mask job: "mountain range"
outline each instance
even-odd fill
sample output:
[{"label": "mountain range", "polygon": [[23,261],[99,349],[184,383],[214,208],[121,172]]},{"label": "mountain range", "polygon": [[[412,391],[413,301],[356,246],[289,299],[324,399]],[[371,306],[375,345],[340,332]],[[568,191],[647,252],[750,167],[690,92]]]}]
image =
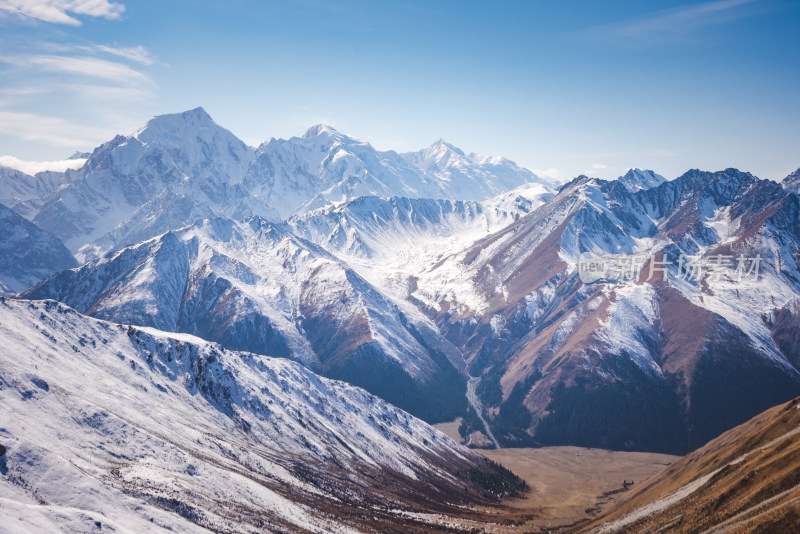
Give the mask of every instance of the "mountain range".
[{"label": "mountain range", "polygon": [[[60,252],[52,258],[37,255],[13,265],[31,265],[28,279],[0,270],[7,290],[27,299],[55,299],[98,319],[197,336],[231,350],[289,358],[322,375],[352,383],[431,423],[463,417],[462,436],[478,431],[504,446],[566,444],[684,454],[765,409],[800,394],[800,222],[796,172],[779,184],[732,168],[717,172],[692,170],[670,181],[648,170],[632,169],[611,182],[581,175],[560,187],[505,159],[468,154],[442,140],[416,153],[383,152],[326,126],[313,126],[302,136],[249,147],[199,109],[154,118],[131,136],[119,136],[94,150],[79,170],[31,176],[4,169],[0,196],[19,231],[2,243],[14,258],[30,247],[23,234]],[[580,267],[587,258],[603,266],[601,275],[587,280]],[[608,266],[628,262],[616,275]]]},{"label": "mountain range", "polygon": [[371,145],[321,125],[310,128],[302,137],[269,140],[256,148],[250,147],[213,121],[201,107],[187,112],[156,117],[131,135],[117,137],[93,150],[82,168],[62,174],[46,173],[28,178],[12,170],[4,170],[0,200],[57,237],[83,262],[122,246],[131,245],[202,218],[217,217],[240,219],[256,215],[277,222],[303,210],[366,195],[469,200],[483,200],[532,181],[549,183],[506,159],[467,155],[442,140],[417,153],[378,152]]},{"label": "mountain range", "polygon": [[[442,260],[427,271],[414,274],[408,297],[437,322],[443,334],[463,351],[470,375],[482,378],[478,390],[497,438],[508,444],[564,444],[683,453],[771,406],[800,394],[797,343],[800,242],[800,197],[777,184],[730,168],[716,173],[692,171],[655,187],[633,190],[619,182],[580,177],[563,186],[553,199],[511,225]],[[619,260],[639,258],[627,279],[617,277],[584,284],[576,266],[585,252]],[[749,269],[758,256],[757,275],[738,279],[739,256]],[[687,273],[680,260],[689,258],[708,267]],[[708,268],[720,255],[728,260],[717,269]],[[461,281],[456,292],[448,281],[456,278]]]}]

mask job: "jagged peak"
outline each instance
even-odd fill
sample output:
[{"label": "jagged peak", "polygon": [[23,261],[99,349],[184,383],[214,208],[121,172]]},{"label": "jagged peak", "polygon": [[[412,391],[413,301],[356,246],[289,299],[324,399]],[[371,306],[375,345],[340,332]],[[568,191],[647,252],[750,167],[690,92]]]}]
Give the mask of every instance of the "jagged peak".
[{"label": "jagged peak", "polygon": [[188,110],[182,112],[158,115],[152,118],[148,123],[148,124],[156,122],[167,122],[179,120],[197,122],[208,122],[213,123],[213,119],[206,111],[203,107],[199,107]]},{"label": "jagged peak", "polygon": [[329,125],[322,124],[318,124],[310,127],[305,133],[302,137],[305,138],[310,138],[317,137],[323,135],[328,135],[336,137],[344,137],[344,135],[333,127]]},{"label": "jagged peak", "polygon": [[799,182],[800,182],[800,168],[798,168],[798,169],[786,176],[782,181],[785,184],[793,184]]},{"label": "jagged peak", "polygon": [[697,169],[691,169],[678,178],[678,180],[697,179],[705,179],[709,181],[715,182],[727,179],[735,178],[750,181],[756,181],[759,179],[749,172],[744,171],[734,168],[726,168],[726,169],[714,172],[712,171],[704,171]]},{"label": "jagged peak", "polygon": [[363,140],[343,133],[329,125],[322,124],[318,124],[309,128],[300,139],[312,140],[317,139],[326,144],[331,142],[333,146],[344,145],[351,147],[359,146],[366,147],[370,147],[369,143]]},{"label": "jagged peak", "polygon": [[591,177],[584,174],[581,174],[557,188],[558,195],[567,190],[572,190],[572,192],[576,192],[590,188],[599,188],[605,190],[614,182],[595,177]]},{"label": "jagged peak", "polygon": [[633,176],[645,174],[648,175],[652,175],[659,176],[653,170],[647,169],[641,169],[637,167],[629,168],[623,176]]},{"label": "jagged peak", "polygon": [[582,174],[565,183],[559,188],[559,191],[572,187],[576,186],[583,183],[587,183],[593,179],[584,174]]},{"label": "jagged peak", "polygon": [[634,192],[659,186],[667,180],[664,177],[648,169],[643,170],[638,168],[630,168],[624,175],[619,177],[618,180],[628,191]]},{"label": "jagged peak", "polygon": [[192,128],[213,127],[224,129],[215,123],[210,115],[201,106],[184,112],[158,115],[149,120],[147,123],[134,133],[132,137],[139,138],[143,137],[150,138],[155,138],[166,133],[174,133],[188,127]]},{"label": "jagged peak", "polygon": [[442,138],[440,138],[432,144],[429,148],[430,151],[435,152],[453,152],[463,157],[465,154],[461,149],[448,142]]},{"label": "jagged peak", "polygon": [[741,171],[735,168],[727,168],[727,169],[714,172],[691,169],[673,181],[684,191],[683,195],[713,195],[716,203],[720,205],[727,205],[744,192],[754,187],[767,187],[771,185],[782,191],[781,185],[769,180],[762,180],[748,172]]}]

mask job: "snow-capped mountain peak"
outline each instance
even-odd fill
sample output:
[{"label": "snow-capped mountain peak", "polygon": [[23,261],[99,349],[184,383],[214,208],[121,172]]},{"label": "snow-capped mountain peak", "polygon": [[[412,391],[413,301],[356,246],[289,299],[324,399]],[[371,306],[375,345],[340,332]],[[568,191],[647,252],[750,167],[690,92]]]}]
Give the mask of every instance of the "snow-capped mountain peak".
[{"label": "snow-capped mountain peak", "polygon": [[629,191],[634,192],[645,189],[649,189],[660,185],[666,181],[664,177],[650,170],[642,170],[638,168],[631,168],[622,176],[617,180],[624,185]]},{"label": "snow-capped mountain peak", "polygon": [[784,178],[782,182],[783,187],[786,189],[794,192],[800,194],[800,168],[799,168]]},{"label": "snow-capped mountain peak", "polygon": [[323,124],[318,124],[310,127],[301,137],[305,139],[312,138],[324,135],[341,139],[345,138],[354,139],[340,132],[332,126]]},{"label": "snow-capped mountain peak", "polygon": [[155,132],[159,131],[168,132],[172,129],[184,125],[198,127],[210,126],[216,124],[208,113],[201,106],[193,109],[177,113],[164,114],[156,116],[151,119],[134,133],[134,137],[139,137],[139,134],[146,131]]},{"label": "snow-capped mountain peak", "polygon": [[247,163],[252,156],[253,149],[249,147],[228,130],[218,125],[202,107],[180,113],[160,115],[153,118],[131,136],[146,144],[152,143],[165,146],[176,151],[186,151],[188,147],[194,144],[211,145],[211,148],[218,148],[227,149],[227,155],[235,160]]},{"label": "snow-capped mountain peak", "polygon": [[428,150],[433,154],[441,155],[446,153],[451,152],[463,157],[465,156],[465,153],[459,148],[453,145],[442,138],[441,138],[430,146]]}]

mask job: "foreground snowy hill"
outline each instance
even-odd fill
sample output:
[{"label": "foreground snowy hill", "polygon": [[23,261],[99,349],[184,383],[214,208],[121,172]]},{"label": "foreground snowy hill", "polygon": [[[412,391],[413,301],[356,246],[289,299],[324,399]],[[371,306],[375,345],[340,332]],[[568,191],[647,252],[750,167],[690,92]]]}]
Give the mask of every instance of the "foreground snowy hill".
[{"label": "foreground snowy hill", "polygon": [[[625,184],[581,177],[562,187],[556,198],[515,223],[415,276],[408,296],[440,324],[441,331],[464,351],[471,375],[482,378],[478,390],[497,438],[506,443],[574,444],[599,447],[685,452],[770,406],[800,394],[800,337],[800,267],[800,198],[774,182],[730,169],[715,173],[694,171],[650,189],[628,188]],[[600,259],[603,271],[587,281],[576,268],[587,250]]]},{"label": "foreground snowy hill", "polygon": [[244,223],[212,218],[166,234],[57,275],[25,293],[26,298],[53,298],[98,318],[193,334],[232,349],[292,358],[325,375],[354,383],[425,419],[436,422],[462,416],[467,407],[464,362],[461,353],[437,332],[436,326],[409,303],[394,300],[364,280],[353,269],[323,249],[290,233],[286,228],[255,217]]},{"label": "foreground snowy hill", "polygon": [[181,113],[157,116],[131,135],[119,136],[95,149],[82,168],[64,173],[46,173],[32,177],[10,169],[0,169],[0,199],[24,216],[57,236],[82,260],[91,259],[121,247],[137,243],[202,218],[217,217],[240,219],[256,215],[278,222],[297,213],[362,196],[426,198],[481,201],[529,182],[546,183],[534,174],[506,159],[467,155],[442,141],[419,153],[402,155],[374,150],[373,146],[323,125],[311,127],[304,136],[287,139],[271,139],[254,149],[214,122],[202,107]]},{"label": "foreground snowy hill", "polygon": [[[494,498],[515,487],[514,478],[422,422],[359,389],[319,377],[291,361],[229,351],[188,335],[173,335],[94,320],[56,302],[0,299],[0,404],[0,509],[4,518],[0,530],[15,532],[267,532],[432,531],[414,512],[465,513],[461,507]],[[492,487],[479,487],[473,480],[494,480]]]}]

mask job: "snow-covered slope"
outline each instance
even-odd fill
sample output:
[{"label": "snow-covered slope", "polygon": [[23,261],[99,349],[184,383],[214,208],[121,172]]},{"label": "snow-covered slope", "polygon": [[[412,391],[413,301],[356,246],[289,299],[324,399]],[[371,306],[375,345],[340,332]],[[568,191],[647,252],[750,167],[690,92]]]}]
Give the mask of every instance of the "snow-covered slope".
[{"label": "snow-covered slope", "polygon": [[328,207],[300,214],[290,219],[288,223],[293,232],[321,246],[344,260],[372,283],[401,298],[405,298],[412,277],[422,271],[428,270],[444,256],[461,250],[480,239],[507,226],[540,206],[554,196],[552,190],[541,184],[529,183],[482,202],[425,199],[362,197]]},{"label": "snow-covered slope", "polygon": [[75,260],[60,240],[14,212],[0,203],[0,294],[16,293],[28,288],[54,273],[78,265]]},{"label": "snow-covered slope", "polygon": [[[800,393],[796,336],[790,332],[799,319],[792,304],[800,292],[800,198],[774,183],[731,169],[715,173],[692,170],[675,180],[652,188],[632,191],[620,183],[581,177],[564,186],[553,200],[506,228],[441,261],[436,267],[418,274],[409,296],[439,323],[441,331],[463,349],[473,376],[483,375],[480,392],[491,416],[496,437],[509,443],[568,443],[615,448],[638,448],[680,452],[697,445],[766,408]],[[631,276],[601,277],[598,283],[583,283],[575,266],[586,251],[619,263]],[[742,265],[748,270],[757,256],[761,258],[758,278],[738,278],[739,255],[747,259]],[[688,258],[702,258],[706,265],[695,280],[688,271]],[[677,271],[681,256],[685,267]],[[712,272],[715,260],[721,268]]]},{"label": "snow-covered slope", "polygon": [[465,472],[494,473],[489,463],[427,425],[362,390],[319,377],[292,361],[232,352],[193,337],[125,326],[90,319],[57,302],[0,300],[0,447],[0,530],[8,532],[336,532],[434,529],[412,512],[460,513],[459,507],[485,501],[486,490],[475,485]]},{"label": "snow-covered slope", "polygon": [[466,407],[462,354],[439,334],[434,324],[410,304],[392,299],[368,283],[351,268],[321,248],[294,235],[285,228],[256,217],[243,223],[213,218],[127,248],[73,270],[64,271],[24,294],[29,298],[54,298],[94,317],[198,335],[232,349],[293,358],[326,375],[357,384],[431,421],[457,417]]},{"label": "snow-covered slope", "polygon": [[423,255],[432,248],[441,253],[447,250],[455,251],[494,231],[500,230],[543,204],[553,196],[553,191],[540,184],[527,184],[483,202],[399,197],[361,197],[328,207],[302,213],[291,218],[288,223],[295,233],[308,239],[343,257],[367,259],[374,265],[382,265],[410,255]]}]

